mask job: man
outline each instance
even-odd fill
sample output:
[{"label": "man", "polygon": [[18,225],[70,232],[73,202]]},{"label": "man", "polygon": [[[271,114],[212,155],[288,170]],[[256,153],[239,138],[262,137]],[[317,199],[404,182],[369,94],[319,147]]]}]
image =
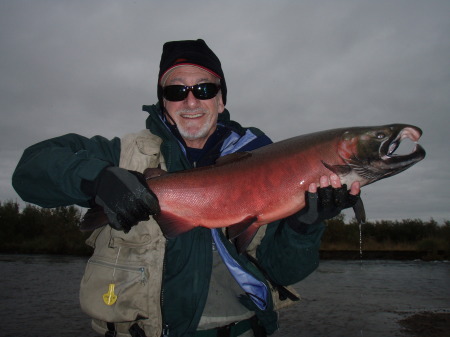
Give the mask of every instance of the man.
[{"label": "man", "polygon": [[76,204],[85,207],[100,205],[106,213],[110,225],[97,228],[88,241],[95,249],[82,281],[80,295],[82,309],[93,318],[93,329],[107,336],[262,336],[273,333],[278,327],[275,310],[297,298],[286,286],[298,282],[317,268],[320,241],[324,228],[323,220],[338,214],[342,209],[351,206],[359,192],[359,185],[353,184],[349,195],[335,175],[320,178],[320,198],[315,183],[309,189],[309,208],[280,221],[262,227],[248,248],[247,254],[238,254],[221,230],[199,227],[167,241],[151,216],[159,211],[158,199],[147,186],[142,173],[148,167],[159,167],[171,172],[213,164],[221,156],[231,153],[252,150],[271,143],[270,139],[256,128],[244,128],[231,120],[226,109],[227,87],[220,61],[203,40],[167,42],[163,47],[158,82],[158,104],[144,107],[149,113],[145,131],[108,141],[99,135],[90,139],[71,134],[41,142],[26,149],[13,176],[13,185],[24,200],[46,207]]}]

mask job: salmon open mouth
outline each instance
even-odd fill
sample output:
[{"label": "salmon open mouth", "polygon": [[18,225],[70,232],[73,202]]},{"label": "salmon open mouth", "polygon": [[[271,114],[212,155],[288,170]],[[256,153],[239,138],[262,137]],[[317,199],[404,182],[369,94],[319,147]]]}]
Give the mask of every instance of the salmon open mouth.
[{"label": "salmon open mouth", "polygon": [[[355,172],[359,176],[366,180],[366,184],[395,175],[407,169],[425,158],[425,150],[417,143],[422,135],[422,130],[416,126],[401,124],[392,124],[380,128],[372,134],[374,138],[371,143],[378,142],[378,152],[371,159],[362,160],[360,156],[365,154],[363,152],[359,153],[346,162],[348,168]],[[414,148],[410,151],[404,154],[399,154],[398,148],[404,139],[414,143]],[[363,151],[368,149],[363,147]]]},{"label": "salmon open mouth", "polygon": [[[425,151],[423,147],[417,143],[422,135],[422,130],[416,127],[410,126],[406,126],[393,135],[380,146],[379,152],[381,161],[380,166],[387,170],[394,170],[395,174],[402,170],[406,169],[421,160],[425,157]],[[401,143],[404,139],[408,139],[415,143],[415,146],[411,153],[404,154],[397,154],[396,152]]]}]

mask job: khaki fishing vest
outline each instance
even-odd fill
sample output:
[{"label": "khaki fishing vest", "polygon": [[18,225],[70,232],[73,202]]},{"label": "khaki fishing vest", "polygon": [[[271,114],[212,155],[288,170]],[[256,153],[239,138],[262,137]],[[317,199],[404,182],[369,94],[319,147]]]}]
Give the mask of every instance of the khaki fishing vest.
[{"label": "khaki fishing vest", "polygon": [[[136,323],[143,329],[147,337],[160,337],[162,330],[162,320],[160,302],[160,298],[164,256],[166,240],[155,220],[151,219],[133,227],[127,234],[113,229],[109,226],[105,226],[94,231],[86,243],[94,248],[94,252],[87,264],[85,272],[80,285],[80,302],[82,310],[92,318],[92,328],[99,333],[104,335],[107,330],[107,322],[113,323],[118,337],[130,337],[129,328]],[[119,166],[126,169],[142,172],[148,167],[153,168],[160,166],[162,170],[166,170],[165,161],[160,151],[161,139],[153,134],[148,130],[144,130],[137,133],[127,135],[121,139],[121,150]],[[248,248],[251,255],[255,256],[256,249],[265,234],[266,226],[262,226]],[[274,307],[278,309],[293,303],[289,300],[279,301],[277,293],[273,293]]]},{"label": "khaki fishing vest", "polygon": [[[128,329],[137,321],[148,337],[160,337],[162,322],[160,304],[160,298],[163,262],[166,241],[157,223],[152,218],[147,221],[141,222],[127,233],[115,230],[108,226],[96,229],[86,243],[94,248],[94,253],[87,263],[86,270],[81,282],[80,291],[80,301],[82,310],[93,318],[92,325],[97,332],[103,334],[107,331],[106,322],[114,322],[118,337],[130,336]],[[130,170],[142,172],[149,167],[160,167],[166,169],[164,159],[160,152],[161,139],[146,130],[133,134],[126,135],[121,141],[120,167]],[[114,292],[110,291],[110,285],[114,285]]]}]

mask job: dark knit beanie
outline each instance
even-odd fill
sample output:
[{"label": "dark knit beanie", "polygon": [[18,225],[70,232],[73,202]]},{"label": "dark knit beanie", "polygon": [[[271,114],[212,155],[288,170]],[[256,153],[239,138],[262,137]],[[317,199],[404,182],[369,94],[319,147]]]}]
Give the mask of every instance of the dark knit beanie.
[{"label": "dark knit beanie", "polygon": [[197,40],[173,41],[167,42],[164,44],[160,64],[160,69],[158,77],[158,98],[161,108],[164,106],[163,102],[161,81],[163,77],[167,72],[175,67],[183,65],[195,65],[209,72],[220,79],[221,90],[224,106],[226,102],[227,89],[224,75],[222,69],[220,60],[201,38]]}]

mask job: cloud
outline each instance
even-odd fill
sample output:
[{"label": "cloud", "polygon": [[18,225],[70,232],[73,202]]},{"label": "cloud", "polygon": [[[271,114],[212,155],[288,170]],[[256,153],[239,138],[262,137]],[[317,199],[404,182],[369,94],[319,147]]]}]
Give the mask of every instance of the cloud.
[{"label": "cloud", "polygon": [[111,138],[144,128],[145,113],[140,111],[141,105],[156,102],[156,81],[162,44],[169,40],[204,38],[221,59],[229,88],[228,107],[234,118],[243,124],[260,127],[275,140],[324,129],[357,125],[373,125],[400,122],[418,125],[424,130],[422,142],[428,154],[425,160],[400,175],[363,189],[369,216],[376,218],[450,218],[449,197],[445,183],[449,181],[448,131],[450,103],[450,29],[448,1],[255,1],[229,1],[225,3],[206,1],[57,1],[19,1],[0,2],[0,40],[2,47],[0,58],[0,93],[2,121],[0,128],[2,162],[0,169],[0,200],[18,198],[10,185],[11,174],[24,148],[38,141],[70,132],[91,136],[98,134]]}]

